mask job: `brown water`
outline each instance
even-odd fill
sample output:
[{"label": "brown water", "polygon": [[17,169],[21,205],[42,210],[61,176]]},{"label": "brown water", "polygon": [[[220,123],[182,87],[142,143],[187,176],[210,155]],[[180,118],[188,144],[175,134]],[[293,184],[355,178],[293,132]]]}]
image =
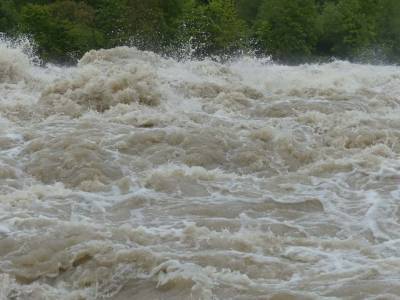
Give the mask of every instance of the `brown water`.
[{"label": "brown water", "polygon": [[177,62],[131,48],[120,48],[88,52],[76,67],[35,66],[27,55],[3,41],[0,47],[0,299],[247,299],[400,299],[400,67],[357,65],[346,62],[290,67],[245,57],[227,64],[204,61]]}]

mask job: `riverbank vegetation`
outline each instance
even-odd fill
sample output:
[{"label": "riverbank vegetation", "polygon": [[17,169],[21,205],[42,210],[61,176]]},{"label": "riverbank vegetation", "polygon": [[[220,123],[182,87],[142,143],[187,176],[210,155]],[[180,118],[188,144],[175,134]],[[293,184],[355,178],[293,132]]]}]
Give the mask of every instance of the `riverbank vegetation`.
[{"label": "riverbank vegetation", "polygon": [[88,50],[126,45],[169,55],[185,57],[227,56],[249,52],[256,55],[270,55],[276,60],[291,63],[337,58],[371,62],[399,63],[400,59],[400,0],[185,0],[24,0],[1,0],[0,5],[0,31],[11,37],[26,35],[31,36],[37,44],[39,54],[46,61],[69,63],[73,62]]}]

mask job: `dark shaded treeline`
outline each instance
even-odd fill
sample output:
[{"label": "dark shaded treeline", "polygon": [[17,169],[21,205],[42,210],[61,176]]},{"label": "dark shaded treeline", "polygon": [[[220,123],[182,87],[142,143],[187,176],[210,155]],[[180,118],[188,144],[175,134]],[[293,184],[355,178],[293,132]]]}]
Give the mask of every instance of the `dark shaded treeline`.
[{"label": "dark shaded treeline", "polygon": [[272,55],[273,59],[294,63],[333,57],[365,61],[369,62],[375,60],[396,63],[400,60],[400,0],[145,0],[0,0],[0,32],[5,32],[8,36],[31,35],[38,45],[38,52],[45,61],[73,62],[89,49],[114,47],[120,45],[133,45],[143,49],[151,50],[169,55],[202,57],[212,55],[230,55],[247,51],[260,55]]}]

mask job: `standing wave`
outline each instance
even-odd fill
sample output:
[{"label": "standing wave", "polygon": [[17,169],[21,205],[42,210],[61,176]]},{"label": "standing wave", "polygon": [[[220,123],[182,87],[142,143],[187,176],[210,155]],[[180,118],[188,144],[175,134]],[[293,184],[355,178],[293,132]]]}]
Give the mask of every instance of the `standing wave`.
[{"label": "standing wave", "polygon": [[76,66],[39,65],[19,47],[0,41],[0,299],[362,299],[395,299],[400,297],[399,269],[400,199],[400,67],[361,65],[342,61],[294,66],[279,65],[267,60],[243,57],[224,63],[207,60],[178,61],[128,47],[91,51],[84,55]]}]

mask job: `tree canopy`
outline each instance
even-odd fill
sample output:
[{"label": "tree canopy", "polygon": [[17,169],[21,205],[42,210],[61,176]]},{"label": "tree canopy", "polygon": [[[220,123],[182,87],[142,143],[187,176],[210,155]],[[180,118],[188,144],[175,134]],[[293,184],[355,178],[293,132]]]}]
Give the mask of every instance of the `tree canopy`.
[{"label": "tree canopy", "polygon": [[91,49],[114,47],[120,45],[129,45],[174,56],[186,47],[191,49],[190,54],[197,57],[229,55],[248,50],[259,55],[269,55],[278,60],[295,63],[307,61],[317,58],[337,58],[359,60],[377,60],[394,63],[400,60],[400,2],[396,0],[145,0],[1,0],[0,5],[0,31],[10,36],[31,35],[38,45],[39,54],[47,61],[72,62]]}]

